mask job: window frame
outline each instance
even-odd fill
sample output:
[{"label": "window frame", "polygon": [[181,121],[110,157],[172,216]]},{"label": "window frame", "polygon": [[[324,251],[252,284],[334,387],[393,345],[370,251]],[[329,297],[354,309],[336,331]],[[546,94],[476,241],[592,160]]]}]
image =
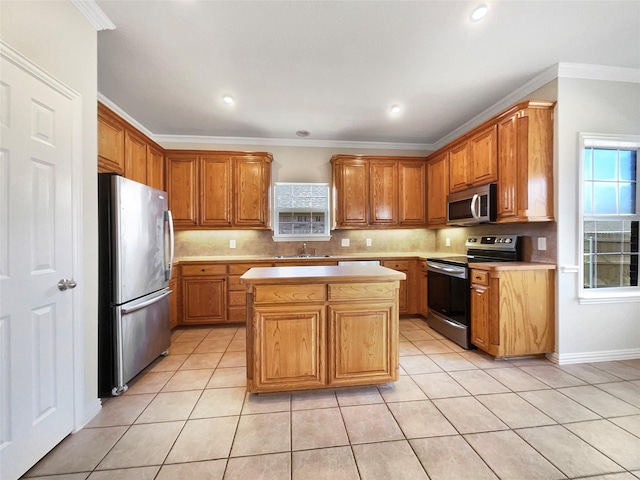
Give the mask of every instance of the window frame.
[{"label": "window frame", "polygon": [[[638,302],[640,298],[640,286],[597,288],[585,288],[584,282],[585,274],[585,236],[585,221],[593,220],[604,221],[617,221],[621,220],[640,221],[640,180],[640,135],[595,134],[591,133],[580,133],[578,145],[579,169],[578,186],[578,299],[580,304],[603,303]],[[585,179],[584,156],[586,148],[634,149],[639,151],[636,158],[636,191],[635,196],[636,214],[617,214],[607,215],[585,214]]]},{"label": "window frame", "polygon": [[[331,237],[330,231],[331,225],[331,192],[329,183],[323,182],[274,182],[272,186],[272,215],[273,234],[272,238],[274,242],[318,241],[330,241]],[[326,207],[323,211],[325,215],[325,228],[322,234],[317,233],[301,234],[279,234],[279,214],[281,211],[288,212],[313,213],[313,210],[319,211],[319,209],[293,208],[283,209],[278,208],[277,199],[277,187],[284,185],[302,185],[316,187],[320,186],[326,189],[326,196],[327,202]]]}]

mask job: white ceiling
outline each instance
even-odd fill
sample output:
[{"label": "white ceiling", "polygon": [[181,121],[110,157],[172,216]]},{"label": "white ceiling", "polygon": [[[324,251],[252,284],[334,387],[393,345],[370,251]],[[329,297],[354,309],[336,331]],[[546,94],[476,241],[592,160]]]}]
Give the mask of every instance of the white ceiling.
[{"label": "white ceiling", "polygon": [[[480,24],[468,21],[471,11],[481,1],[176,1],[96,0],[98,5],[115,25],[117,29],[98,33],[98,91],[155,135],[295,139],[297,130],[310,130],[309,141],[380,142],[404,144],[434,145],[469,120],[559,62],[640,68],[640,0],[615,1],[486,1],[491,11]],[[403,106],[402,114],[392,118],[387,112],[392,103]],[[222,103],[222,95],[231,94],[237,102],[231,107]]]}]

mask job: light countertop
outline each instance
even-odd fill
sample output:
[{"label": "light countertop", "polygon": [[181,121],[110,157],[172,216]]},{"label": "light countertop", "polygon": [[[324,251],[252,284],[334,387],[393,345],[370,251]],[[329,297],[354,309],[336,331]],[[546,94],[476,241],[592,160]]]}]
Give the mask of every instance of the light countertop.
[{"label": "light countertop", "polygon": [[317,283],[340,282],[348,281],[352,282],[391,281],[407,279],[405,274],[382,266],[362,265],[352,266],[304,266],[252,268],[240,277],[242,283],[250,284],[269,283],[300,283],[304,282]]}]

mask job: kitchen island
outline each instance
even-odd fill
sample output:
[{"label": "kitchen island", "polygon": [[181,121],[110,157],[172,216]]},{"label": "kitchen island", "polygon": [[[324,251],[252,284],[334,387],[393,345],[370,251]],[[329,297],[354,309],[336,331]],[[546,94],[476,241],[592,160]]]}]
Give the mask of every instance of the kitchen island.
[{"label": "kitchen island", "polygon": [[251,392],[275,392],[385,383],[398,380],[398,358],[399,324],[398,301],[399,282],[406,277],[404,273],[380,266],[356,265],[352,266],[313,266],[252,268],[240,278],[246,286],[247,302],[247,389]]}]

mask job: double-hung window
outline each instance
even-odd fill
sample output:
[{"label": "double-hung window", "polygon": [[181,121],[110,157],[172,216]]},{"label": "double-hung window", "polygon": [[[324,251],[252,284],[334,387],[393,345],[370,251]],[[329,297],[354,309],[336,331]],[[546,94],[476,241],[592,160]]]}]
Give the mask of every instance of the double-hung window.
[{"label": "double-hung window", "polygon": [[582,266],[583,286],[581,290],[581,297],[594,299],[621,296],[640,296],[640,289],[638,281],[640,205],[640,193],[638,189],[640,146],[640,137],[581,135],[583,160],[582,177]]}]

